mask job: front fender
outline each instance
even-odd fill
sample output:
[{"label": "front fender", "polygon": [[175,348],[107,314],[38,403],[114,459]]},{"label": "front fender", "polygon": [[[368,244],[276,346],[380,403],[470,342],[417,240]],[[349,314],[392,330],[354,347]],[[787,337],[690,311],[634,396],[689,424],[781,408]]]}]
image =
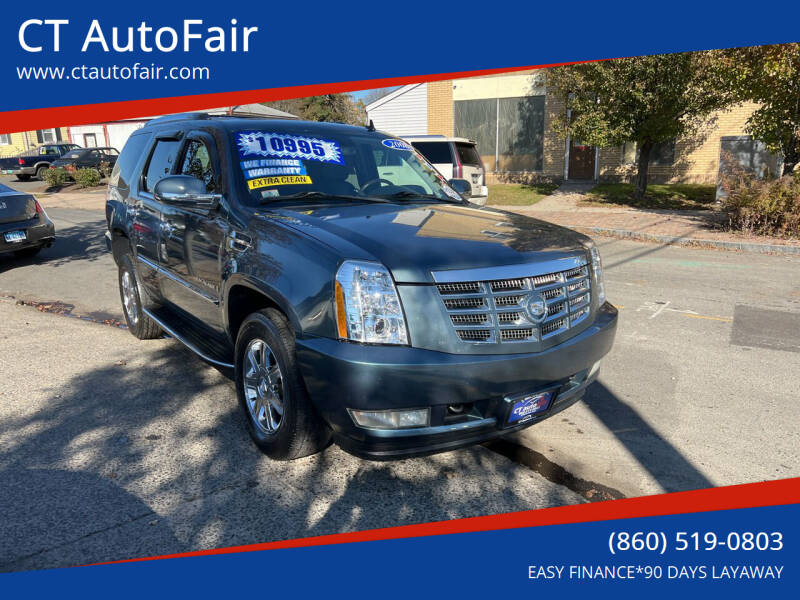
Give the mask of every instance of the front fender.
[{"label": "front fender", "polygon": [[294,307],[288,298],[272,285],[258,279],[247,273],[233,273],[222,281],[221,305],[223,323],[226,331],[231,332],[228,306],[231,290],[237,286],[243,286],[263,296],[271,303],[278,307],[288,318],[295,332],[301,332],[301,321]]}]

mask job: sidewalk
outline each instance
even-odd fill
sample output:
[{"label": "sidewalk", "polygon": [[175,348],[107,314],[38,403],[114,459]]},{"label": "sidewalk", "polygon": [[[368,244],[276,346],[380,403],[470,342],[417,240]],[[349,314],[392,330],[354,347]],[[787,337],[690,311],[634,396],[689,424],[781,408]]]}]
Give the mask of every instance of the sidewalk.
[{"label": "sidewalk", "polygon": [[580,189],[560,189],[530,207],[510,206],[498,206],[494,207],[540,219],[577,230],[590,235],[601,235],[667,244],[707,247],[750,252],[800,254],[800,240],[789,240],[771,237],[751,236],[722,230],[725,217],[712,211],[643,210],[624,207],[602,206],[582,206],[578,204],[582,197]]},{"label": "sidewalk", "polygon": [[74,192],[65,191],[54,193],[36,193],[34,194],[45,210],[52,208],[66,208],[73,209],[105,211],[106,197],[106,185],[90,191]]}]

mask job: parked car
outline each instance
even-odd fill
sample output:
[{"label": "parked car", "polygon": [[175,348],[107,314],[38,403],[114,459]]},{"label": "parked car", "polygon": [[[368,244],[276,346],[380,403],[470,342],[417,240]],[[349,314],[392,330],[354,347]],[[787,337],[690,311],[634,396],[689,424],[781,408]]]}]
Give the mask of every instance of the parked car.
[{"label": "parked car", "polygon": [[[249,433],[259,448],[274,459],[291,459],[317,452],[333,438],[346,450],[362,457],[386,459],[445,451],[517,431],[553,415],[580,400],[615,338],[617,310],[606,301],[600,256],[589,237],[535,219],[469,204],[455,189],[468,195],[472,186],[465,180],[446,181],[405,142],[370,128],[315,122],[214,118],[201,113],[157,118],[129,138],[109,180],[106,239],[116,261],[123,309],[130,332],[141,340],[169,334],[209,362],[231,372]],[[401,157],[393,170],[381,169],[387,154]]]},{"label": "parked car", "polygon": [[119,156],[119,152],[116,148],[110,147],[95,147],[85,149],[81,148],[73,150],[64,155],[52,163],[51,168],[64,168],[70,173],[82,168],[94,168],[103,174],[105,169],[112,170]]},{"label": "parked car", "polygon": [[46,144],[13,157],[4,158],[0,159],[0,173],[15,175],[19,181],[26,181],[35,176],[41,180],[43,174],[55,160],[72,150],[80,147],[76,144],[62,143]]},{"label": "parked car", "polygon": [[20,256],[35,256],[42,248],[51,246],[55,239],[55,228],[43,209],[33,195],[15,190],[0,183],[0,253],[14,252]]},{"label": "parked car", "polygon": [[465,138],[438,136],[416,136],[403,138],[416,149],[448,180],[454,178],[468,180],[472,186],[470,202],[485,206],[488,196],[484,164],[474,141]]}]

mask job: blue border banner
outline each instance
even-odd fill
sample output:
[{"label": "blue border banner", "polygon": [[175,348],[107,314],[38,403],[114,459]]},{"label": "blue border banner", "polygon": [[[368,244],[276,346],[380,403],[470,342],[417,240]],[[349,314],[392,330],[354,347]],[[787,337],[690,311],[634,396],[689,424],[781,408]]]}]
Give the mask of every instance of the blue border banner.
[{"label": "blue border banner", "polygon": [[675,593],[749,598],[755,593],[767,593],[769,597],[789,597],[800,588],[800,504],[478,532],[249,552],[0,575],[0,592],[9,597],[79,594],[87,598],[115,597],[136,598],[177,594],[181,597],[223,597],[247,589],[253,594],[299,596],[371,596],[383,598],[433,597],[446,598],[503,597],[585,597],[588,593],[624,597],[672,597]]}]

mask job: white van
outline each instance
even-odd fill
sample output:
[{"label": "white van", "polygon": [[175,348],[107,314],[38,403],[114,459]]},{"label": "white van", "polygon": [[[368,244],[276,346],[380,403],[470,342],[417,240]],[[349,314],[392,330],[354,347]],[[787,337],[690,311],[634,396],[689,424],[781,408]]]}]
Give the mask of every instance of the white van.
[{"label": "white van", "polygon": [[475,141],[459,137],[449,137],[433,135],[413,136],[403,138],[415,148],[448,180],[455,178],[468,180],[472,186],[472,195],[469,201],[481,205],[485,205],[488,197],[488,189],[485,178],[485,170],[481,157],[477,150]]}]

